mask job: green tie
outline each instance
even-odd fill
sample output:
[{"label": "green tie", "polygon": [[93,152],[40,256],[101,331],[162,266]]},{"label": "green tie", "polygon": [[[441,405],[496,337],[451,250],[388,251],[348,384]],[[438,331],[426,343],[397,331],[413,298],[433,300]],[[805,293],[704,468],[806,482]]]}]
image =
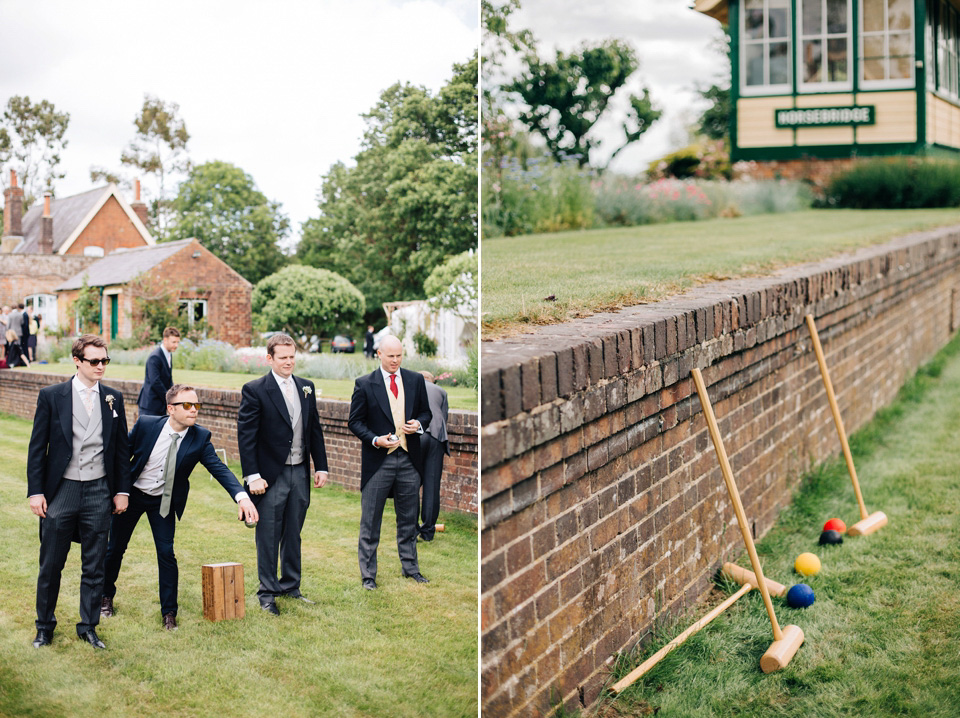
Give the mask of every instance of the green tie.
[{"label": "green tie", "polygon": [[180,436],[178,433],[170,433],[171,443],[165,460],[163,476],[164,478],[164,485],[160,507],[160,516],[165,518],[169,514],[176,463],[177,447]]}]

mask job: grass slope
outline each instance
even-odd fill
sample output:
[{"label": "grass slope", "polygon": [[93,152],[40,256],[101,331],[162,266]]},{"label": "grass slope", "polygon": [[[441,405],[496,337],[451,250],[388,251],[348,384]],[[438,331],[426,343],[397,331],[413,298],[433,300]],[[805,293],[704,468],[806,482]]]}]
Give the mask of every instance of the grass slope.
[{"label": "grass slope", "polygon": [[545,234],[483,241],[482,312],[484,339],[496,338],[531,323],[551,323],[590,312],[661,299],[704,281],[769,273],[783,266],[816,260],[914,232],[940,226],[960,224],[960,212],[955,209],[936,210],[822,210],[611,229]]},{"label": "grass slope", "polygon": [[[175,369],[177,382],[199,387],[239,389],[246,383],[258,377],[251,374]],[[354,380],[322,379],[306,376],[314,382],[322,398],[349,401],[352,395]],[[477,411],[478,403],[477,391],[466,387],[456,386],[445,386],[448,396],[448,408]],[[143,381],[144,376],[144,367],[139,365],[114,364],[109,365],[104,381],[109,384],[112,379]],[[52,364],[34,364],[27,368],[18,368],[17,371],[34,371],[44,373],[55,373],[67,376],[76,373],[75,365],[71,362]]]},{"label": "grass slope", "polygon": [[[75,636],[80,571],[78,545],[71,550],[63,576],[57,615],[59,622],[52,648],[33,649],[38,550],[37,521],[29,510],[25,496],[25,458],[31,423],[0,415],[0,525],[5,549],[0,559],[0,716],[93,718],[154,715],[175,716],[471,716],[477,713],[477,528],[475,519],[460,515],[440,515],[448,529],[431,543],[419,545],[420,566],[433,583],[423,586],[401,578],[394,537],[395,515],[388,501],[380,550],[379,590],[371,593],[361,589],[356,554],[360,509],[359,494],[329,487],[314,491],[303,534],[303,592],[318,603],[312,607],[281,599],[279,619],[259,611],[257,600],[254,533],[237,520],[234,504],[201,466],[193,475],[187,509],[177,529],[176,547],[180,570],[180,630],[168,634],[160,625],[156,557],[147,520],[141,519],[127,552],[118,582],[117,615],[101,623],[99,632],[109,649],[98,653]],[[202,618],[201,564],[236,560],[245,566],[246,619],[211,623]]]},{"label": "grass slope", "polygon": [[[960,478],[960,338],[956,338],[902,389],[899,398],[852,439],[852,448],[868,511],[883,510],[890,523],[872,536],[846,539],[840,547],[816,545],[824,520],[837,515],[850,525],[860,518],[844,463],[836,459],[807,477],[788,509],[758,546],[767,576],[788,585],[801,581],[791,566],[798,553],[811,550],[822,558],[822,572],[806,581],[816,592],[816,602],[809,609],[791,610],[782,599],[773,599],[780,624],[794,623],[804,630],[805,642],[785,670],[766,676],[759,671],[759,659],[773,639],[758,591],[749,594],[617,698],[605,697],[597,711],[602,716],[653,714],[705,718],[768,716],[936,716],[955,718],[960,712]],[[696,619],[688,615],[675,625],[659,628],[654,641],[637,656],[620,656],[612,683]]]}]

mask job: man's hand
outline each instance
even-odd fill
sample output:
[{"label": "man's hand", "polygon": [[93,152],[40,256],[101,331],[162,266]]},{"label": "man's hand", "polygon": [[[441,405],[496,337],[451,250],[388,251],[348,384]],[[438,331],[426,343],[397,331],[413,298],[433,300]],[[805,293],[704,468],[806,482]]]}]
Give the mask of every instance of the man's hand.
[{"label": "man's hand", "polygon": [[400,429],[406,434],[414,434],[420,432],[420,425],[419,421],[411,419],[404,424]]},{"label": "man's hand", "polygon": [[322,488],[326,483],[328,479],[328,471],[316,471],[314,478],[314,488]]},{"label": "man's hand", "polygon": [[386,435],[378,437],[376,441],[376,445],[381,448],[389,449],[400,445],[400,441],[398,437],[395,441],[389,441],[389,436]]},{"label": "man's hand", "polygon": [[243,520],[248,523],[256,523],[260,519],[256,508],[250,499],[241,499],[238,503],[238,520]]},{"label": "man's hand", "polygon": [[120,514],[127,510],[129,501],[129,496],[124,494],[118,494],[114,496],[113,501],[115,507],[113,513]]},{"label": "man's hand", "polygon": [[30,497],[29,502],[31,511],[36,515],[42,518],[46,518],[47,503],[45,498],[42,494],[36,496]]},{"label": "man's hand", "polygon": [[252,494],[264,494],[268,484],[264,479],[260,478],[253,481],[248,484],[248,488]]}]

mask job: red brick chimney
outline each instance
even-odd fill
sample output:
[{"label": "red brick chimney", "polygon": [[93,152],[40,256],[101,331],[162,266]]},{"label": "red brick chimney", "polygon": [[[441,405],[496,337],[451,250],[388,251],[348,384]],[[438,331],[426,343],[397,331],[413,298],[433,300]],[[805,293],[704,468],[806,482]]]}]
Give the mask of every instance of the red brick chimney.
[{"label": "red brick chimney", "polygon": [[17,186],[17,178],[15,170],[10,169],[10,186],[4,190],[4,210],[3,237],[11,236],[22,237],[22,229],[23,189]]},{"label": "red brick chimney", "polygon": [[53,220],[50,207],[51,199],[51,192],[44,192],[44,210],[41,219],[41,236],[39,242],[39,254],[53,254]]},{"label": "red brick chimney", "polygon": [[134,191],[135,195],[133,204],[131,202],[131,207],[145,227],[148,225],[148,212],[146,204],[141,201],[141,187],[139,178],[134,180]]}]

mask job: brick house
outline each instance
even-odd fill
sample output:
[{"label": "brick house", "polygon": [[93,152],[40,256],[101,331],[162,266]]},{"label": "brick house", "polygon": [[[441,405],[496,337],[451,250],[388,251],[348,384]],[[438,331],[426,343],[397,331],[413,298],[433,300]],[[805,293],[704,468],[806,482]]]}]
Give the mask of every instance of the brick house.
[{"label": "brick house", "polygon": [[132,315],[135,296],[146,288],[153,293],[161,292],[176,299],[182,313],[186,313],[191,323],[205,321],[207,336],[236,345],[249,345],[252,334],[251,305],[252,285],[193,238],[132,249],[119,249],[78,272],[56,287],[61,322],[69,322],[68,309],[76,299],[84,283],[100,292],[100,330],[105,339],[124,338],[132,335]]}]

